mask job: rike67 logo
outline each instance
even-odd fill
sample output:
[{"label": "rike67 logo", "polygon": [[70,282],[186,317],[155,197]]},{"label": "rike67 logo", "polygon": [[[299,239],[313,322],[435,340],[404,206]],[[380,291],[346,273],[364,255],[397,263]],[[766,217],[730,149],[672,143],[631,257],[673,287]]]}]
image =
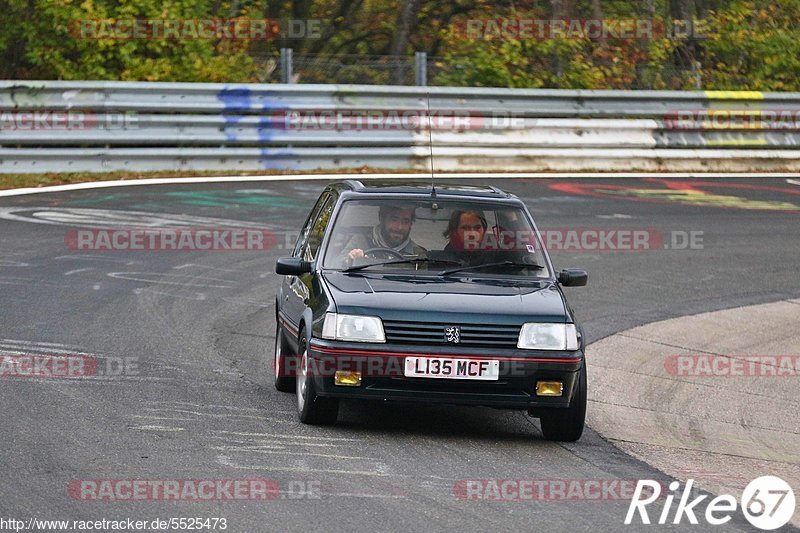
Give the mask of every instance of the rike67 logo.
[{"label": "rike67 logo", "polygon": [[[762,476],[750,482],[744,490],[741,499],[741,510],[746,519],[755,527],[762,530],[775,530],[788,523],[794,513],[796,503],[794,492],[788,483],[776,476]],[[721,525],[730,521],[737,508],[738,502],[734,496],[726,494],[717,496],[707,503],[704,513],[700,513],[699,505],[710,496],[702,494],[691,500],[693,480],[689,479],[680,494],[680,482],[674,481],[668,485],[669,491],[665,496],[663,508],[657,520],[658,524],[680,524],[685,517],[691,525],[698,525],[698,513],[710,525]],[[637,513],[642,524],[652,524],[646,507],[662,497],[661,484],[653,480],[639,480],[623,523],[630,525]],[[677,497],[678,502],[673,514],[673,503]]]}]

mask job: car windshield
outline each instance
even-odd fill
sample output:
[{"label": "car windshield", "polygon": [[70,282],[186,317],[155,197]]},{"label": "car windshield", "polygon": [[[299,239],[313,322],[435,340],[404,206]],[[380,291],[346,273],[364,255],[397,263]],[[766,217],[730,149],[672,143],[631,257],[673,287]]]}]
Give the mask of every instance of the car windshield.
[{"label": "car windshield", "polygon": [[549,277],[548,263],[537,235],[523,209],[513,205],[477,201],[433,200],[419,201],[350,199],[344,202],[330,230],[330,239],[323,261],[323,268],[350,271],[374,272],[423,271],[434,275],[504,276]]}]

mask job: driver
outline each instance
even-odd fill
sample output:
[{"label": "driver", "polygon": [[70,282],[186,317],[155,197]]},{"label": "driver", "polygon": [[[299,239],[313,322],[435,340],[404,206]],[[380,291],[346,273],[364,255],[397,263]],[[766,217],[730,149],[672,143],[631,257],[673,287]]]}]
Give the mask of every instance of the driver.
[{"label": "driver", "polygon": [[415,207],[403,205],[382,205],[379,210],[379,223],[373,227],[371,235],[358,234],[352,237],[349,242],[345,245],[344,250],[350,250],[346,254],[346,261],[352,264],[353,260],[365,257],[365,251],[374,248],[390,249],[404,256],[415,257],[424,255],[428,250],[416,244],[409,236],[415,217]]}]

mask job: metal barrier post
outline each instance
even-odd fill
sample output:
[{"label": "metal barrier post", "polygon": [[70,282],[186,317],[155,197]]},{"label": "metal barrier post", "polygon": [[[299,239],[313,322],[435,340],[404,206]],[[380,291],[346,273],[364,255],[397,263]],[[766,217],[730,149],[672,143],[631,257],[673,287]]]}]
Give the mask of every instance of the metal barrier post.
[{"label": "metal barrier post", "polygon": [[427,86],[427,56],[426,52],[415,52],[415,80],[417,86]]},{"label": "metal barrier post", "polygon": [[287,84],[292,83],[293,71],[292,73],[293,59],[293,50],[289,48],[281,48],[280,53],[281,81],[282,83]]}]

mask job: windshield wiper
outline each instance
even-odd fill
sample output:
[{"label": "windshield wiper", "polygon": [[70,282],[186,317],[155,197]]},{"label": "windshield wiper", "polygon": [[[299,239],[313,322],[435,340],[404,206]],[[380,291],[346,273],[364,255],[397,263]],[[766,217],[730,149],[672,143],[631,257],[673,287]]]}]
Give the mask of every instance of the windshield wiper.
[{"label": "windshield wiper", "polygon": [[486,268],[493,267],[502,267],[525,268],[538,270],[542,270],[546,267],[533,263],[527,263],[511,261],[504,261],[502,262],[487,263],[476,265],[468,266],[446,270],[439,273],[442,276],[451,274],[463,271]]},{"label": "windshield wiper", "polygon": [[412,259],[396,260],[383,262],[371,263],[363,265],[353,266],[342,270],[344,273],[357,271],[374,266],[402,264],[413,263],[411,264],[432,263],[439,263],[457,265],[463,264],[454,260],[442,259],[420,258],[414,258]]}]

